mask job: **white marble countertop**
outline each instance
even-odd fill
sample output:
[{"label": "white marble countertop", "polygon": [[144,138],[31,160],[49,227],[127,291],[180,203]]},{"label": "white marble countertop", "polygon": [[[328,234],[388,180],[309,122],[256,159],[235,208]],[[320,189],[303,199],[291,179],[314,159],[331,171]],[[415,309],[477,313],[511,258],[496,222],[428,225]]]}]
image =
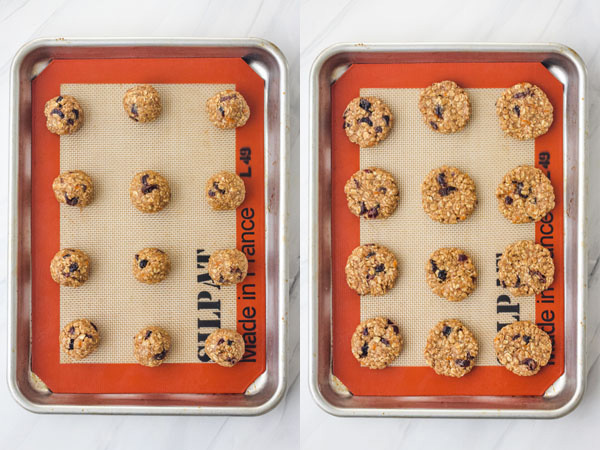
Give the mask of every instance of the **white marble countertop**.
[{"label": "white marble countertop", "polygon": [[[301,448],[372,448],[374,443],[380,448],[422,449],[475,448],[597,448],[596,427],[600,420],[600,366],[597,362],[600,354],[600,309],[597,304],[600,291],[600,270],[595,269],[600,255],[600,235],[598,228],[600,217],[600,178],[596,175],[600,169],[600,156],[597,151],[600,136],[598,132],[600,89],[599,76],[600,70],[599,44],[593,33],[600,25],[600,3],[593,1],[529,1],[525,0],[471,1],[338,1],[306,0],[301,2],[301,135],[302,181],[308,178],[308,76],[312,62],[322,49],[339,42],[442,42],[446,41],[497,42],[556,42],[565,44],[576,50],[587,63],[589,79],[588,93],[589,117],[588,135],[589,163],[589,292],[587,333],[589,377],[586,393],[579,407],[571,414],[563,418],[549,421],[523,420],[413,419],[361,419],[333,417],[324,412],[314,403],[308,390],[307,369],[307,307],[304,280],[301,289],[301,316],[303,321],[301,331]],[[302,274],[306,273],[306,250],[303,239],[301,250]],[[307,195],[306,186],[303,187],[301,211],[305,210]],[[300,234],[306,236],[308,223],[304,214]]]},{"label": "white marble countertop", "polygon": [[[0,0],[0,98],[4,107],[0,108],[0,148],[3,166],[8,167],[8,86],[10,63],[15,52],[27,41],[40,37],[164,37],[259,37],[275,42],[287,56],[290,69],[290,101],[298,102],[298,3],[294,0],[236,1],[172,1],[146,0],[142,2],[120,0],[86,1]],[[243,448],[250,449],[291,448],[298,445],[299,393],[298,373],[299,369],[298,320],[289,320],[289,394],[274,410],[262,416],[249,418],[221,417],[71,416],[32,414],[21,408],[9,395],[6,380],[6,346],[0,344],[0,448],[33,449],[87,448],[92,449],[176,449]],[[298,314],[298,256],[297,235],[298,223],[297,208],[290,213],[290,285],[293,289],[289,308],[295,318]],[[0,330],[6,330],[6,216],[0,222]],[[290,117],[291,167],[297,167],[298,113],[292,108]],[[7,173],[1,177],[0,210],[7,211]],[[290,175],[292,185],[297,185],[298,173]]]}]

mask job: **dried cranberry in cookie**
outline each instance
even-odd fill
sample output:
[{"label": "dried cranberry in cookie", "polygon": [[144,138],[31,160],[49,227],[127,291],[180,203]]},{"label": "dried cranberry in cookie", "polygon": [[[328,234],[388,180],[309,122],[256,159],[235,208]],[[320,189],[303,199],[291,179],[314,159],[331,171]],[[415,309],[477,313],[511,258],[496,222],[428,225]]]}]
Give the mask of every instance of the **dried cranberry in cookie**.
[{"label": "dried cranberry in cookie", "polygon": [[393,362],[401,352],[403,344],[403,340],[400,334],[399,327],[390,320],[383,317],[377,317],[375,318],[366,320],[358,325],[351,339],[351,351],[362,367],[367,367],[371,369],[383,369]]},{"label": "dried cranberry in cookie", "polygon": [[540,371],[542,367],[547,365],[550,359],[552,351],[552,341],[548,334],[531,322],[527,321],[518,321],[505,326],[498,332],[494,340],[494,347],[498,361],[509,370],[519,376],[531,376],[536,374]]},{"label": "dried cranberry in cookie", "polygon": [[52,187],[56,198],[59,203],[63,203],[70,206],[75,206],[82,207],[86,206],[90,203],[93,196],[93,186],[91,178],[85,172],[76,170],[62,173],[53,181]]},{"label": "dried cranberry in cookie", "polygon": [[77,360],[81,360],[89,355],[98,347],[100,340],[99,334],[96,325],[87,319],[77,319],[67,324],[60,333],[59,338],[59,344],[62,351],[70,357]]},{"label": "dried cranberry in cookie", "polygon": [[387,218],[394,212],[397,206],[399,194],[398,188],[393,176],[389,173],[381,169],[375,168],[367,168],[357,172],[347,181],[344,189],[350,211],[355,215],[366,219]]},{"label": "dried cranberry in cookie", "polygon": [[150,213],[157,212],[163,209],[169,202],[171,198],[171,193],[169,185],[166,179],[158,173],[150,170],[136,173],[131,182],[129,191],[132,204],[139,210],[143,212]]},{"label": "dried cranberry in cookie", "polygon": [[475,365],[474,361],[478,353],[478,343],[474,336],[459,320],[450,319],[441,321],[430,330],[427,340],[424,352],[425,359],[428,365],[439,375],[454,377],[462,377],[471,371]]},{"label": "dried cranberry in cookie", "polygon": [[374,244],[366,244],[355,248],[347,259],[347,263],[345,269],[347,283],[350,288],[354,290],[360,295],[382,295],[392,288],[398,275],[398,265],[397,260],[393,253],[386,247]]},{"label": "dried cranberry in cookie", "polygon": [[389,108],[383,101],[375,97],[357,97],[349,103],[343,114],[344,123],[343,124],[346,134],[351,142],[357,144],[361,147],[372,147],[387,137],[391,129],[393,122],[393,117]]},{"label": "dried cranberry in cookie", "polygon": [[440,248],[431,254],[426,265],[426,279],[429,286],[435,294],[448,300],[454,302],[463,300],[474,291],[477,278],[477,272],[471,258],[463,250],[456,248]]},{"label": "dried cranberry in cookie", "polygon": [[134,338],[134,355],[139,364],[149,367],[156,367],[161,365],[165,360],[171,348],[171,338],[168,332],[163,328],[156,326],[148,326],[139,331]]},{"label": "dried cranberry in cookie", "polygon": [[232,285],[242,282],[246,277],[248,269],[248,261],[246,255],[242,252],[236,249],[214,251],[209,258],[207,269],[209,275],[215,284],[222,285]]},{"label": "dried cranberry in cookie", "polygon": [[246,194],[245,185],[241,177],[234,173],[223,171],[214,175],[208,179],[205,187],[206,199],[213,210],[233,210],[240,206],[243,202]]},{"label": "dried cranberry in cookie", "polygon": [[420,95],[419,102],[419,108],[423,116],[425,123],[433,130],[443,134],[454,133],[464,128],[470,117],[471,111],[471,107],[468,95],[464,90],[454,82],[446,80],[438,83],[434,83],[423,90]]},{"label": "dried cranberry in cookie", "polygon": [[48,130],[53,133],[59,135],[67,135],[75,132],[81,127],[83,120],[83,111],[80,105],[76,99],[69,95],[60,95],[47,101],[45,105],[44,112],[46,119],[46,125]]},{"label": "dried cranberry in cookie", "polygon": [[209,120],[217,127],[223,129],[233,129],[245,125],[250,116],[250,110],[248,105],[242,94],[234,90],[225,90],[208,99],[206,104],[206,108],[209,115]]},{"label": "dried cranberry in cookie", "polygon": [[523,296],[536,295],[542,292],[550,286],[554,280],[554,272],[555,268],[550,251],[544,247],[530,240],[522,240],[507,246],[504,250],[498,264],[498,278],[502,286],[507,289],[515,296]]},{"label": "dried cranberry in cookie", "polygon": [[423,208],[430,218],[441,223],[448,223],[453,224],[465,220],[473,211],[477,203],[477,199],[475,185],[472,179],[465,173],[454,167],[443,166],[431,171],[426,177],[421,186]]},{"label": "dried cranberry in cookie", "polygon": [[546,133],[552,124],[553,120],[553,107],[545,93],[537,86],[527,82],[523,82],[513,86],[502,93],[496,104],[496,110],[502,130],[508,135],[519,140],[525,140],[534,139]]},{"label": "dried cranberry in cookie", "polygon": [[89,259],[87,255],[80,250],[67,248],[59,251],[53,258],[50,265],[50,272],[52,277],[55,282],[63,286],[74,287],[79,287],[89,278]]},{"label": "dried cranberry in cookie", "polygon": [[160,115],[162,109],[160,97],[158,92],[153,86],[145,84],[133,87],[126,91],[123,100],[123,107],[128,116],[136,122],[145,123],[153,121]]},{"label": "dried cranberry in cookie", "polygon": [[205,348],[206,353],[212,361],[224,367],[232,367],[238,363],[243,357],[245,350],[245,345],[244,340],[241,334],[234,330],[224,329],[218,329],[207,337]]},{"label": "dried cranberry in cookie", "polygon": [[133,274],[138,281],[148,284],[155,284],[165,280],[171,269],[171,264],[170,259],[166,253],[156,248],[145,248],[135,254],[133,261]]}]

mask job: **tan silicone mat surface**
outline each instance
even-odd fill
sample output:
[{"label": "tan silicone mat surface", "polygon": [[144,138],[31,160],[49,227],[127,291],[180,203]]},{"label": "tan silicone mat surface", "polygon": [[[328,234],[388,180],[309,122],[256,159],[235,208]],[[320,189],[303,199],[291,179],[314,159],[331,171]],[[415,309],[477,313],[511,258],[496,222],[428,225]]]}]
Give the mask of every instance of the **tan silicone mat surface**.
[{"label": "tan silicone mat surface", "polygon": [[[90,279],[80,288],[60,288],[60,326],[76,318],[87,317],[100,329],[102,343],[96,351],[80,363],[136,363],[133,354],[133,336],[145,325],[159,325],[168,330],[174,342],[169,358],[170,363],[197,363],[197,319],[210,318],[211,310],[203,317],[196,304],[198,291],[196,258],[198,249],[208,254],[217,249],[236,247],[236,211],[212,211],[204,200],[204,186],[208,177],[221,170],[235,172],[236,140],[235,130],[221,130],[211,124],[205,111],[206,100],[220,90],[236,88],[231,84],[154,84],[161,96],[163,111],[156,121],[145,124],[134,122],[123,112],[122,99],[130,84],[63,84],[60,91],[77,97],[85,113],[85,125],[75,135],[60,137],[60,171],[81,169],[91,176],[96,191],[92,204],[82,209],[60,205],[60,248],[73,247],[85,251],[90,257]],[[139,211],[130,203],[128,186],[135,173],[149,168],[167,177],[172,193],[171,203],[159,213],[146,214]],[[173,268],[167,279],[157,285],[146,285],[133,278],[132,266],[135,253],[145,247],[158,247],[169,254]],[[222,327],[236,329],[236,286],[220,288]],[[61,363],[76,363],[61,353]]]},{"label": "tan silicone mat surface", "polygon": [[[451,135],[438,134],[425,125],[418,107],[419,89],[360,89],[361,96],[373,95],[380,98],[390,107],[394,117],[394,125],[389,136],[375,148],[360,150],[360,168],[379,167],[393,174],[399,186],[400,199],[397,211],[387,220],[360,220],[360,243],[380,243],[391,249],[399,260],[399,275],[394,288],[383,297],[361,296],[361,320],[381,315],[388,317],[399,324],[404,338],[404,349],[392,366],[425,366],[423,351],[429,330],[441,319],[458,318],[474,333],[479,343],[478,365],[497,365],[492,343],[497,331],[497,297],[507,292],[497,285],[496,257],[508,244],[521,239],[535,239],[534,223],[514,225],[505,218],[498,209],[495,191],[504,174],[518,165],[534,164],[535,152],[534,141],[519,141],[505,136],[499,126],[494,104],[504,89],[467,89],[472,105],[471,119],[464,130]],[[464,222],[457,224],[442,224],[432,221],[423,210],[421,202],[421,183],[429,171],[442,165],[454,166],[469,174],[476,184],[478,204],[472,215]],[[473,260],[479,275],[476,290],[462,302],[453,303],[435,295],[425,281],[425,267],[432,252],[441,247],[458,247],[466,251]],[[535,320],[535,296],[521,298],[520,320]]]}]

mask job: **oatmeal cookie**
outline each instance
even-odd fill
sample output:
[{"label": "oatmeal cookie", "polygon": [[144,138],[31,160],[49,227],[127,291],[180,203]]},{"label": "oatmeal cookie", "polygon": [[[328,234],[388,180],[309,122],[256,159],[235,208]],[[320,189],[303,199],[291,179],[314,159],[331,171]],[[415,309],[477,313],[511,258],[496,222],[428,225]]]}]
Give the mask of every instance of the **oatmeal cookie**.
[{"label": "oatmeal cookie", "polygon": [[234,330],[224,329],[218,329],[207,337],[205,347],[206,353],[212,361],[224,367],[232,367],[238,363],[243,357],[245,350],[245,345],[244,340],[241,334]]},{"label": "oatmeal cookie", "polygon": [[454,167],[443,166],[431,171],[424,180],[421,187],[423,208],[430,218],[439,222],[453,224],[465,220],[473,211],[477,203],[477,199],[475,185],[472,179],[465,173]]},{"label": "oatmeal cookie", "polygon": [[248,105],[242,94],[234,90],[224,90],[207,100],[206,108],[209,115],[209,120],[217,127],[223,129],[231,129],[243,126],[245,125],[250,116],[250,110]]},{"label": "oatmeal cookie", "polygon": [[436,374],[453,377],[462,377],[471,371],[474,366],[474,361],[478,353],[478,344],[476,339],[472,333],[458,320],[450,319],[448,320],[442,320],[431,329],[428,336],[424,353],[425,359],[428,365],[433,368]]},{"label": "oatmeal cookie", "polygon": [[83,120],[83,110],[75,98],[68,95],[60,95],[47,101],[45,105],[44,113],[46,117],[46,125],[48,130],[53,133],[59,135],[67,135],[75,132],[81,127]]},{"label": "oatmeal cookie", "polygon": [[356,172],[346,183],[344,189],[350,211],[357,216],[369,219],[382,218],[388,218],[395,210],[398,203],[399,191],[393,176],[389,173],[381,169],[375,168],[368,168]]},{"label": "oatmeal cookie", "polygon": [[75,287],[81,286],[89,278],[89,259],[87,255],[80,250],[67,248],[59,251],[53,258],[50,265],[50,272],[54,281],[62,286]]},{"label": "oatmeal cookie", "polygon": [[528,321],[518,321],[505,326],[498,332],[494,340],[494,348],[499,362],[512,372],[520,376],[531,376],[537,374],[543,366],[547,365],[551,356],[552,350],[552,341],[548,334],[533,323]]},{"label": "oatmeal cookie", "polygon": [[166,253],[156,248],[145,248],[135,254],[133,261],[133,274],[138,281],[148,284],[155,284],[164,280],[170,272],[171,266],[170,259]]},{"label": "oatmeal cookie", "polygon": [[426,266],[426,280],[433,292],[437,295],[453,302],[465,299],[475,288],[477,277],[477,271],[470,257],[463,251],[457,248],[441,248],[432,253]]},{"label": "oatmeal cookie", "polygon": [[503,287],[508,289],[515,296],[520,296],[537,295],[549,287],[554,280],[554,272],[555,268],[551,254],[549,250],[531,240],[521,240],[506,247],[498,263],[498,277]]},{"label": "oatmeal cookie", "polygon": [[131,182],[129,191],[132,204],[139,210],[143,212],[150,213],[157,212],[163,209],[169,202],[171,198],[171,193],[169,185],[166,179],[155,171],[147,170],[136,174]]},{"label": "oatmeal cookie", "polygon": [[87,319],[77,319],[67,324],[60,333],[59,338],[59,344],[62,351],[73,359],[80,360],[86,357],[98,347],[100,339],[96,325]]},{"label": "oatmeal cookie", "polygon": [[356,247],[348,258],[345,270],[347,283],[350,288],[354,290],[360,295],[381,295],[392,288],[398,275],[398,265],[397,260],[393,253],[386,247],[374,244],[368,244]]},{"label": "oatmeal cookie", "polygon": [[354,356],[360,363],[361,367],[367,367],[371,369],[383,369],[393,362],[401,352],[403,344],[403,340],[398,327],[389,319],[382,317],[375,318],[366,320],[358,325],[351,339],[351,349]]},{"label": "oatmeal cookie", "polygon": [[423,116],[425,123],[432,129],[443,134],[454,133],[464,128],[470,117],[471,111],[471,107],[468,95],[464,90],[453,81],[445,81],[435,83],[422,90],[419,100],[419,108]]},{"label": "oatmeal cookie", "polygon": [[158,92],[153,86],[145,84],[133,87],[126,91],[123,100],[123,106],[125,111],[131,119],[137,122],[145,123],[153,121],[160,115],[162,109],[160,97]]},{"label": "oatmeal cookie", "polygon": [[534,139],[546,133],[552,124],[553,120],[553,107],[545,93],[538,87],[527,82],[523,82],[515,85],[504,91],[496,103],[496,111],[499,118],[501,128],[507,135],[520,140],[525,140]]},{"label": "oatmeal cookie", "polygon": [[547,176],[539,169],[532,166],[525,166],[519,166],[507,173],[497,188],[496,193],[499,208],[503,215],[513,223],[521,223],[536,222],[540,220],[550,211],[555,207],[555,198],[553,186]]},{"label": "oatmeal cookie", "polygon": [[207,201],[213,210],[233,210],[240,206],[244,201],[246,192],[244,183],[241,177],[234,173],[223,171],[214,175],[208,179],[205,188]]},{"label": "oatmeal cookie", "polygon": [[160,327],[156,326],[148,326],[139,331],[134,338],[134,355],[139,364],[149,367],[156,367],[161,365],[164,361],[171,347],[171,338],[167,331]]},{"label": "oatmeal cookie", "polygon": [[246,255],[242,252],[236,249],[214,251],[210,256],[207,268],[209,275],[215,284],[220,285],[230,285],[242,282],[246,277],[248,269],[248,263]]},{"label": "oatmeal cookie", "polygon": [[52,187],[56,198],[59,203],[63,203],[70,206],[77,206],[82,207],[86,206],[90,203],[93,196],[93,186],[91,178],[83,171],[76,170],[62,173],[53,181]]},{"label": "oatmeal cookie", "polygon": [[375,97],[357,97],[350,102],[343,113],[344,125],[344,129],[350,141],[364,148],[372,147],[387,137],[391,129],[393,122],[393,117],[389,108],[383,101]]}]

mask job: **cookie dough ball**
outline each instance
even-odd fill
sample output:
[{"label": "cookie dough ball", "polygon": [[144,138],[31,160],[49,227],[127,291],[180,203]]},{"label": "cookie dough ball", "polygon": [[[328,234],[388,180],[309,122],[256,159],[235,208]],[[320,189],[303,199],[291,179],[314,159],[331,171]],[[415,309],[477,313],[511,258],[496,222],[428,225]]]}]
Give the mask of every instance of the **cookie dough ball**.
[{"label": "cookie dough ball", "polygon": [[134,356],[141,365],[149,367],[156,367],[161,365],[164,361],[171,347],[171,338],[167,331],[160,327],[154,326],[150,326],[144,328],[138,332],[134,338]]},{"label": "cookie dough ball", "polygon": [[448,80],[432,84],[420,93],[419,108],[423,116],[425,123],[433,130],[443,134],[454,133],[464,128],[470,117],[471,111],[471,107],[468,95],[464,90],[453,81]]},{"label": "cookie dough ball", "polygon": [[205,347],[206,353],[212,361],[224,367],[232,367],[238,363],[243,357],[245,350],[245,345],[243,337],[237,331],[226,329],[218,329],[208,336]]},{"label": "cookie dough ball", "polygon": [[91,178],[85,172],[76,170],[62,173],[53,181],[52,187],[56,198],[59,203],[63,203],[72,206],[76,206],[83,207],[89,204],[93,195],[93,186]]},{"label": "cookie dough ball", "polygon": [[130,198],[133,205],[139,210],[143,212],[150,213],[157,212],[163,209],[169,202],[171,198],[171,193],[169,185],[166,179],[155,171],[147,170],[136,174],[132,180],[130,186]]},{"label": "cookie dough ball", "polygon": [[397,260],[393,253],[386,247],[374,244],[366,244],[355,248],[348,258],[345,270],[347,283],[350,288],[354,290],[360,295],[382,295],[392,288],[398,275],[398,265]]},{"label": "cookie dough ball", "polygon": [[234,90],[225,90],[208,99],[206,106],[209,116],[209,120],[216,126],[221,129],[233,129],[245,125],[250,116],[250,110],[248,105],[242,94]]},{"label": "cookie dough ball", "polygon": [[376,168],[368,168],[356,172],[346,183],[344,190],[350,211],[357,216],[369,219],[382,218],[387,218],[395,211],[398,203],[399,193],[397,185],[392,175],[384,170]]},{"label": "cookie dough ball", "polygon": [[48,130],[53,133],[59,135],[67,135],[73,133],[79,129],[83,120],[83,110],[75,98],[68,95],[60,95],[47,101],[45,105],[44,113],[46,117],[46,125]]},{"label": "cookie dough ball", "polygon": [[90,354],[98,347],[100,339],[96,325],[87,319],[78,319],[71,322],[64,327],[60,333],[59,338],[59,345],[63,352],[73,359],[80,360],[86,357]]},{"label": "cookie dough ball", "polygon": [[170,272],[171,264],[169,257],[166,253],[156,248],[145,248],[135,254],[133,265],[133,274],[138,281],[148,284],[155,284],[164,280]]},{"label": "cookie dough ball", "polygon": [[520,140],[525,140],[534,139],[546,133],[552,124],[553,120],[553,107],[545,93],[538,87],[530,83],[524,82],[515,85],[503,92],[501,96],[496,103],[496,111],[499,118],[501,128],[507,135]]},{"label": "cookie dough ball", "polygon": [[507,173],[497,188],[496,193],[499,208],[503,215],[513,223],[521,223],[536,222],[540,220],[555,207],[555,198],[553,186],[548,178],[541,170],[534,167],[525,165],[519,166]]},{"label": "cookie dough ball", "polygon": [[216,251],[210,255],[207,268],[209,275],[215,284],[220,285],[230,285],[242,282],[246,277],[248,269],[248,261],[244,253],[236,249],[228,249]]},{"label": "cookie dough ball", "polygon": [[435,327],[431,329],[428,336],[424,353],[425,359],[428,365],[439,375],[454,377],[462,377],[471,371],[474,366],[474,361],[478,353],[478,343],[473,334],[458,320],[451,319],[439,322]]},{"label": "cookie dough ball", "polygon": [[549,287],[554,282],[554,272],[555,268],[551,254],[549,250],[531,240],[521,240],[506,247],[498,263],[498,277],[503,287],[508,289],[515,296],[520,296],[537,295]]},{"label": "cookie dough ball", "polygon": [[206,187],[206,197],[209,204],[213,210],[233,210],[242,204],[245,198],[246,191],[244,182],[238,175],[227,171],[223,171],[214,175],[207,180]]},{"label": "cookie dough ball", "polygon": [[390,320],[383,317],[377,317],[364,321],[358,325],[351,339],[351,349],[354,356],[359,362],[361,366],[373,369],[383,369],[393,362],[401,352],[403,344],[403,340],[399,331],[399,327]]},{"label": "cookie dough ball", "polygon": [[421,187],[423,208],[430,218],[438,222],[451,224],[463,221],[472,213],[477,203],[477,199],[474,182],[469,176],[454,167],[444,166],[431,171],[424,180]]},{"label": "cookie dough ball", "polygon": [[162,108],[159,94],[153,86],[149,85],[138,85],[126,91],[123,100],[123,106],[129,117],[137,122],[141,122],[144,123],[153,121],[160,115]]},{"label": "cookie dough ball", "polygon": [[531,376],[536,374],[540,371],[542,367],[547,365],[551,356],[552,350],[552,344],[551,339],[548,334],[529,321],[518,321],[503,327],[497,334],[494,340],[494,347],[498,361],[509,370],[519,376]]},{"label": "cookie dough ball", "polygon": [[74,249],[62,249],[53,258],[50,265],[50,272],[54,281],[62,286],[75,287],[81,286],[89,278],[89,259],[87,255],[80,250]]},{"label": "cookie dough ball", "polygon": [[392,126],[393,121],[393,117],[389,108],[383,101],[375,97],[357,97],[349,103],[343,114],[344,123],[343,126],[347,136],[351,142],[357,144],[363,148],[373,147],[388,136]]},{"label": "cookie dough ball", "polygon": [[456,248],[441,248],[432,253],[426,266],[426,279],[429,286],[435,294],[448,300],[454,302],[463,300],[474,290],[477,278],[477,272],[471,259],[463,250]]}]

